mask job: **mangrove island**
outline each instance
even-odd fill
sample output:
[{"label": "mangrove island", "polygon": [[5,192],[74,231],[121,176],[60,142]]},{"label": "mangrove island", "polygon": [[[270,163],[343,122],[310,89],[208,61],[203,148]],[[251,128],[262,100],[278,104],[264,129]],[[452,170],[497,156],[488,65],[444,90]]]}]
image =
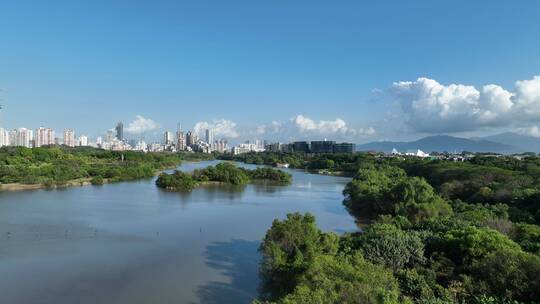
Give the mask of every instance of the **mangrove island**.
[{"label": "mangrove island", "polygon": [[290,184],[292,180],[291,175],[278,169],[263,167],[257,168],[253,170],[242,168],[228,162],[225,162],[202,169],[195,170],[191,173],[175,170],[172,174],[161,173],[156,181],[156,185],[160,188],[175,191],[189,192],[198,186],[210,183],[220,183],[232,185],[244,185],[254,181],[269,181],[283,185]]}]

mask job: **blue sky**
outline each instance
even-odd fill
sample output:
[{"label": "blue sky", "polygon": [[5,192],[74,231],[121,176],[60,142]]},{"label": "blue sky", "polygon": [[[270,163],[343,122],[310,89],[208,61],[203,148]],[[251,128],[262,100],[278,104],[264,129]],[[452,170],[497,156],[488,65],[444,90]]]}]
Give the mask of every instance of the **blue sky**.
[{"label": "blue sky", "polygon": [[[540,1],[429,1],[191,1],[1,1],[0,7],[0,97],[5,108],[2,113],[2,124],[7,128],[49,126],[59,130],[69,127],[91,136],[100,135],[121,120],[135,132],[159,132],[164,129],[174,130],[179,121],[185,129],[214,126],[222,136],[244,139],[334,138],[359,142],[381,139],[410,139],[429,134],[481,135],[510,130],[540,136],[540,78],[534,79],[540,72]],[[495,84],[505,91],[483,90],[487,84]]]}]

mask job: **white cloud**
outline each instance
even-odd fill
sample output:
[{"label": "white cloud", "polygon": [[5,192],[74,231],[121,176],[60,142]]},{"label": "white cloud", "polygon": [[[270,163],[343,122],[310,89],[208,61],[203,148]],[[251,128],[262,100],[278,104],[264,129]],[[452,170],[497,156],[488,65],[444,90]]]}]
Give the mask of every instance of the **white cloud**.
[{"label": "white cloud", "polygon": [[146,132],[155,130],[160,128],[160,125],[151,119],[150,118],[146,118],[141,115],[137,115],[134,121],[130,122],[125,130],[126,132],[134,134],[140,134]]},{"label": "white cloud", "polygon": [[272,121],[271,124],[271,130],[274,132],[279,132],[282,126],[282,123],[281,123],[277,121]]},{"label": "white cloud", "polygon": [[540,128],[537,126],[532,126],[524,128],[519,128],[516,130],[518,133],[534,137],[539,138],[540,138]]},{"label": "white cloud", "polygon": [[516,105],[522,112],[528,116],[533,116],[537,118],[540,116],[540,76],[536,76],[529,80],[516,81]]},{"label": "white cloud", "polygon": [[368,127],[366,128],[362,128],[358,129],[356,133],[360,136],[362,137],[366,137],[373,136],[376,132],[374,128],[372,127]]},{"label": "white cloud", "polygon": [[322,134],[333,134],[340,133],[344,134],[349,133],[355,133],[354,129],[349,129],[345,121],[338,118],[334,120],[326,121],[328,120],[321,120],[317,122],[309,118],[302,115],[298,115],[291,120],[300,132],[312,132]]},{"label": "white cloud", "polygon": [[259,134],[265,134],[266,132],[266,127],[267,129],[266,125],[261,125],[256,128],[256,133]]},{"label": "white cloud", "polygon": [[246,132],[252,136],[269,136],[276,139],[287,140],[314,139],[327,136],[336,140],[353,140],[360,137],[369,137],[375,134],[375,128],[369,127],[356,129],[349,127],[343,119],[337,118],[333,120],[322,120],[316,121],[299,113],[287,121],[281,122],[275,120],[268,124],[264,124],[257,126],[252,132]]},{"label": "white cloud", "polygon": [[214,136],[218,137],[235,138],[239,137],[239,133],[236,130],[236,123],[230,120],[222,119],[217,120],[213,120],[212,122],[197,122],[194,127],[194,131],[199,134],[203,134],[206,129],[212,129],[214,133]]},{"label": "white cloud", "polygon": [[389,92],[399,103],[406,117],[406,123],[416,131],[429,133],[471,131],[486,127],[499,127],[512,125],[540,119],[540,77],[536,76],[531,80],[517,81],[515,93],[511,92],[497,85],[490,84],[478,89],[473,86],[458,84],[443,85],[436,81],[428,78],[419,78],[415,81],[397,82],[392,85]]}]

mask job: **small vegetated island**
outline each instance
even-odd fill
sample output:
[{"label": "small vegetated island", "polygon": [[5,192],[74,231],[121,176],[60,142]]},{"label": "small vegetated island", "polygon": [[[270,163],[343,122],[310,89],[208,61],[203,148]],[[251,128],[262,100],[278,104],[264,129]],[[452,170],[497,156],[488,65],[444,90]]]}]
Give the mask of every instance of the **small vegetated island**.
[{"label": "small vegetated island", "polygon": [[292,179],[291,175],[278,169],[263,167],[252,170],[242,168],[228,162],[224,162],[219,164],[202,169],[195,170],[192,172],[183,172],[177,170],[171,174],[161,173],[156,181],[156,185],[161,188],[173,191],[189,192],[198,186],[213,183],[220,183],[232,185],[244,185],[254,181],[270,181],[282,185],[286,185],[291,183]]}]

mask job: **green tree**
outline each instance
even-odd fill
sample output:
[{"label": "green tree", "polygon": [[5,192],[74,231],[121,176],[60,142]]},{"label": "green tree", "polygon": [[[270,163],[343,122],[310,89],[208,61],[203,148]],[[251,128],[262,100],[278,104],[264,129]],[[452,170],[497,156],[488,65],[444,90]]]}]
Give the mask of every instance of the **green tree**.
[{"label": "green tree", "polygon": [[282,221],[274,220],[271,227],[268,231],[260,247],[263,258],[261,265],[261,272],[263,280],[263,288],[264,296],[273,299],[277,299],[293,291],[296,286],[301,275],[308,269],[310,265],[317,256],[323,254],[336,254],[338,247],[338,239],[337,235],[323,233],[316,227],[315,218],[309,214],[302,215],[297,213],[287,215],[287,219]]},{"label": "green tree", "polygon": [[414,232],[406,232],[392,225],[386,224],[376,224],[369,227],[360,235],[359,246],[366,259],[374,263],[387,266],[395,271],[407,267],[411,267],[422,264],[425,260],[424,255],[424,245],[418,233]]},{"label": "green tree", "polygon": [[298,280],[298,284],[292,293],[285,296],[279,303],[290,304],[302,303],[319,304],[333,303],[338,304],[352,304],[356,303],[375,304],[392,304],[402,303],[399,299],[399,290],[397,282],[392,273],[383,267],[372,264],[363,259],[362,255],[358,253],[352,256],[343,256],[321,255],[316,257]]},{"label": "green tree", "polygon": [[521,301],[530,303],[540,301],[540,257],[515,249],[503,248],[490,253],[478,261],[473,266],[473,273],[480,282],[475,285],[476,293],[494,295],[504,299]]},{"label": "green tree", "polygon": [[433,217],[450,215],[452,212],[452,208],[446,201],[436,194],[433,188],[423,179],[423,178],[413,177],[404,180],[393,189],[392,194],[398,202],[395,208],[396,214],[405,216],[413,222],[417,223],[425,219]]},{"label": "green tree", "polygon": [[357,176],[350,182],[346,186],[343,192],[345,196],[344,202],[348,209],[354,214],[358,215],[367,212],[377,214],[388,214],[394,211],[394,203],[390,194],[393,187],[406,177],[404,171],[396,167],[388,166],[380,166],[376,167],[368,166],[359,170]]}]

